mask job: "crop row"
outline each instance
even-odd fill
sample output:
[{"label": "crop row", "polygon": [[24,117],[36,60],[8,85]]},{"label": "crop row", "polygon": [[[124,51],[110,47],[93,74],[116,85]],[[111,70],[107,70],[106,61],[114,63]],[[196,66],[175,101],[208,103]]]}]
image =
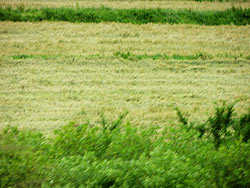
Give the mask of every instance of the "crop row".
[{"label": "crop row", "polygon": [[0,8],[0,20],[3,21],[7,20],[12,21],[41,21],[45,20],[56,21],[83,22],[90,22],[94,23],[105,22],[112,22],[131,23],[135,24],[156,23],[184,24],[216,25],[224,25],[229,24],[242,25],[246,25],[250,23],[250,9],[233,8],[222,11],[217,11],[213,10],[207,11],[199,11],[183,9],[182,10],[160,9],[125,9],[97,8],[79,8],[75,9],[71,8],[52,8],[30,9],[25,9],[24,7],[14,8],[9,7],[5,8]]}]

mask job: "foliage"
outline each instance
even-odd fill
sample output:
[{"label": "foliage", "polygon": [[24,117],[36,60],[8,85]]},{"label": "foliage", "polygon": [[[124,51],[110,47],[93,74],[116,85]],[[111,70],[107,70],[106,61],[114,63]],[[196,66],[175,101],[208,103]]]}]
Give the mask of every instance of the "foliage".
[{"label": "foliage", "polygon": [[234,139],[242,140],[244,142],[248,142],[250,138],[250,109],[248,113],[247,113],[238,118],[234,116],[234,106],[233,104],[227,105],[224,103],[221,107],[217,107],[215,110],[215,114],[213,116],[209,117],[207,121],[203,123],[197,123],[193,122],[189,123],[187,118],[183,116],[181,112],[178,108],[176,109],[179,120],[185,129],[189,131],[190,129],[194,129],[200,133],[200,137],[204,136],[207,137],[212,137],[214,141],[214,145],[217,150],[223,142],[226,142],[227,140]]},{"label": "foliage", "polygon": [[[178,109],[178,114],[180,121],[180,126],[168,126],[164,128],[155,126],[143,128],[133,127],[129,122],[122,123],[126,114],[122,114],[118,119],[112,122],[107,121],[103,116],[98,125],[85,124],[79,125],[71,123],[55,131],[55,135],[47,139],[41,134],[33,131],[21,130],[14,127],[7,127],[3,129],[0,135],[0,187],[100,187],[140,187],[144,188],[157,187],[250,187],[250,145],[249,140],[250,112],[237,118],[232,105],[224,105],[215,109],[215,114],[203,123],[190,123]],[[204,130],[201,136],[201,126]]]},{"label": "foliage", "polygon": [[0,187],[40,187],[42,182],[45,178],[45,174],[47,167],[47,155],[43,155],[43,147],[47,144],[44,144],[44,138],[42,134],[33,132],[25,131],[21,131],[14,127],[6,127],[2,132],[0,136]]},{"label": "foliage", "polygon": [[44,20],[57,21],[82,22],[91,22],[95,23],[104,22],[112,22],[131,23],[135,24],[158,23],[183,24],[217,25],[233,24],[238,25],[245,25],[249,24],[250,20],[250,9],[233,8],[222,11],[217,11],[213,10],[207,11],[199,11],[183,9],[182,10],[160,9],[114,9],[102,7],[103,8],[79,8],[75,9],[71,8],[52,8],[30,9],[26,9],[22,7],[14,9],[10,7],[5,8],[0,8],[0,20],[2,21],[6,20],[15,21],[40,21]]}]

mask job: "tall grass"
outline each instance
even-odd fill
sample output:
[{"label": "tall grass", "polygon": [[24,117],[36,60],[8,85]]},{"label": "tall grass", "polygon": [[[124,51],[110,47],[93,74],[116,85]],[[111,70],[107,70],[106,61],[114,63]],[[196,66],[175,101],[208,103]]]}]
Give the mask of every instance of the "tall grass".
[{"label": "tall grass", "polygon": [[[233,106],[223,106],[216,109],[214,114],[205,122],[191,123],[178,111],[181,123],[177,126],[161,128],[157,127],[138,128],[122,121],[126,114],[121,115],[117,120],[110,122],[103,117],[98,125],[92,125],[88,123],[80,125],[71,123],[55,131],[55,135],[46,139],[42,134],[32,131],[19,130],[14,127],[5,127],[0,134],[0,187],[124,187],[219,187],[250,187],[250,144],[249,140],[250,120],[250,111],[239,118],[233,111]],[[222,140],[218,146],[214,132],[216,126]],[[205,132],[201,137],[198,127],[204,127]]]},{"label": "tall grass", "polygon": [[52,8],[30,9],[25,9],[24,7],[20,7],[15,9],[8,7],[6,8],[0,8],[0,20],[2,21],[6,20],[15,21],[40,21],[44,20],[57,21],[82,22],[91,22],[95,23],[104,22],[112,22],[131,23],[135,24],[156,23],[184,24],[216,25],[224,25],[229,24],[242,25],[246,25],[250,23],[250,9],[233,8],[222,11],[217,11],[213,10],[209,11],[182,10],[160,9],[125,9],[97,8],[79,8],[75,9],[71,8]]}]

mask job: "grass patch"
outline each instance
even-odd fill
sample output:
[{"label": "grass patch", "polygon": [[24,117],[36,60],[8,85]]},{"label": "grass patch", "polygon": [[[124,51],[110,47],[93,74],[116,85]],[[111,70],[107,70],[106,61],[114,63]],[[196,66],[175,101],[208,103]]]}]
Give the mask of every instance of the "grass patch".
[{"label": "grass patch", "polygon": [[189,60],[208,59],[212,59],[212,57],[210,56],[205,55],[201,53],[199,53],[195,55],[190,55],[186,56],[180,55],[173,55],[171,56],[159,54],[151,55],[143,54],[145,55],[136,55],[129,52],[125,53],[121,52],[117,52],[113,54],[115,55],[113,56],[118,57],[125,59],[132,60],[138,60],[149,59],[156,60],[160,59],[165,60]]},{"label": "grass patch", "polygon": [[25,9],[24,7],[14,8],[9,7],[7,8],[0,8],[0,20],[3,21],[7,20],[12,21],[41,21],[45,20],[54,21],[85,22],[89,23],[110,22],[132,23],[135,24],[158,23],[183,24],[215,25],[225,25],[229,24],[242,25],[246,25],[250,23],[250,9],[233,8],[222,11],[217,11],[213,10],[209,11],[182,10],[160,9],[122,9],[100,8],[79,8],[75,9],[71,8],[57,8]]},{"label": "grass patch", "polygon": [[140,55],[133,54],[129,52],[121,52],[119,51],[115,53],[114,52],[113,56],[107,56],[100,54],[90,55],[86,56],[82,55],[58,55],[54,56],[50,55],[30,55],[24,54],[11,56],[9,57],[15,60],[36,59],[50,60],[51,59],[62,58],[75,60],[76,59],[110,59],[119,58],[132,61],[148,60],[176,60],[180,61],[201,60],[212,60],[216,58],[222,58],[222,62],[224,60],[230,59],[234,59],[235,61],[239,59],[242,60],[249,60],[250,56],[243,57],[242,55],[236,56],[230,56],[226,54],[218,54],[214,57],[210,55],[199,53],[198,53],[194,55],[174,55],[170,56],[161,54],[149,55],[146,54]]},{"label": "grass patch", "polygon": [[[1,130],[0,137],[0,187],[89,187],[93,188],[98,187],[104,188],[111,187],[138,187],[142,188],[167,187],[225,187],[249,187],[250,183],[249,161],[250,149],[249,134],[250,112],[238,117],[232,105],[217,107],[215,113],[204,122],[197,121],[193,123],[184,118],[179,110],[180,123],[174,126],[159,127],[153,126],[146,128],[138,128],[123,120],[126,114],[122,114],[116,121],[108,121],[102,116],[99,123],[93,125],[89,123],[79,124],[71,123],[54,131],[54,136],[46,138],[40,133],[33,131],[21,130],[14,127],[7,127]],[[216,144],[219,138],[220,144]]]},{"label": "grass patch", "polygon": [[10,57],[15,60],[34,59],[45,59],[43,60],[53,59],[59,56],[40,55],[34,55],[20,54],[22,55],[18,55],[10,56]]}]

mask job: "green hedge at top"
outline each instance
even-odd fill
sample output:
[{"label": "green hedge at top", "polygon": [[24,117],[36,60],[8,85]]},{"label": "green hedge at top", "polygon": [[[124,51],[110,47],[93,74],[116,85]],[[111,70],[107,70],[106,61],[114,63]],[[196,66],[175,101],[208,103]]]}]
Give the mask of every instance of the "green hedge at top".
[{"label": "green hedge at top", "polygon": [[41,21],[45,20],[54,21],[85,22],[99,23],[100,22],[112,22],[131,23],[135,24],[158,23],[183,24],[217,25],[225,25],[229,24],[240,25],[246,25],[250,23],[250,9],[233,8],[222,11],[217,11],[213,10],[207,11],[199,11],[183,9],[179,10],[163,9],[122,9],[100,8],[81,8],[77,9],[71,8],[52,8],[30,9],[19,8],[15,9],[9,7],[5,8],[0,8],[0,20],[3,21],[7,20],[12,21]]}]

